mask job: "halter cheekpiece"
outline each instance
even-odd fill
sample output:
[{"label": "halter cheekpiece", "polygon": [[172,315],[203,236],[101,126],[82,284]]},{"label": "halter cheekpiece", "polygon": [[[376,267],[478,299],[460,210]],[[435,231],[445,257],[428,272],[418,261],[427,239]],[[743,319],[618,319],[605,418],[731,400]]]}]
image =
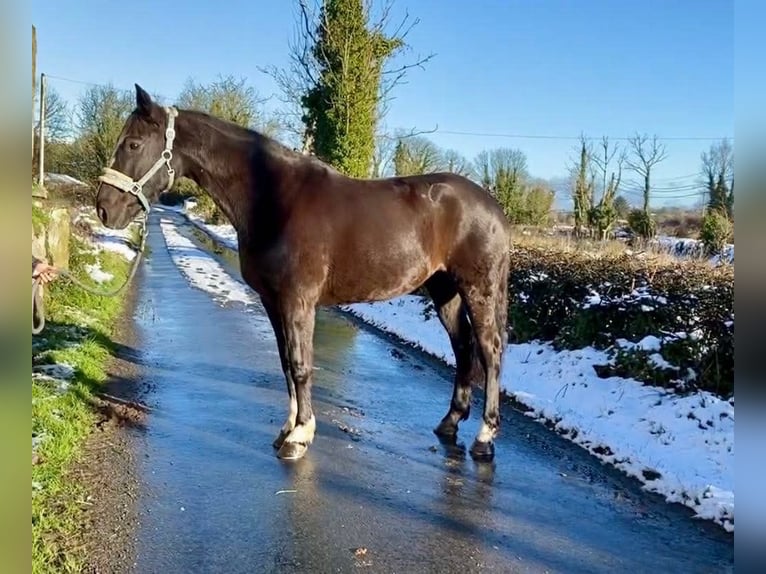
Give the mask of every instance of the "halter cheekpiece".
[{"label": "halter cheekpiece", "polygon": [[104,168],[102,175],[98,176],[99,181],[110,185],[135,196],[141,204],[144,210],[148,213],[150,209],[149,203],[143,192],[143,187],[164,164],[167,168],[169,179],[167,186],[161,192],[167,191],[173,187],[175,172],[171,165],[173,155],[172,150],[175,137],[174,123],[179,111],[173,106],[165,108],[168,118],[168,123],[165,132],[165,147],[160,157],[145,174],[137,181],[122,173],[109,167]]}]

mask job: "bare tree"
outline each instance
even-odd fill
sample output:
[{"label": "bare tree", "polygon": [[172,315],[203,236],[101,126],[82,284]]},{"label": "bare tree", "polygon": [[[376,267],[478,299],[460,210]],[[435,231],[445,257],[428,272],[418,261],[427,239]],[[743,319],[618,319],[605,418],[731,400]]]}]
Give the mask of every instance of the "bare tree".
[{"label": "bare tree", "polygon": [[[623,166],[627,158],[627,153],[624,149],[620,149],[619,144],[610,144],[608,137],[604,136],[600,142],[600,154],[593,154],[591,159],[597,171],[601,177],[602,191],[602,198],[608,194],[614,197],[621,181]],[[613,171],[616,166],[617,172]]]},{"label": "bare tree", "polygon": [[[614,202],[622,177],[622,171],[627,155],[625,150],[620,150],[618,144],[610,145],[608,138],[604,136],[601,141],[599,154],[593,154],[591,159],[597,172],[601,174],[601,197],[598,203],[594,205],[589,214],[589,224],[598,231],[600,239],[605,239],[618,216]],[[614,171],[615,166],[617,171]]]},{"label": "bare tree", "polygon": [[384,132],[376,135],[375,148],[373,155],[373,164],[371,172],[371,177],[376,178],[384,177],[392,172],[392,166],[394,153],[397,141],[397,139]]},{"label": "bare tree", "polygon": [[449,172],[454,173],[468,177],[474,176],[473,168],[470,161],[456,150],[452,149],[443,150],[442,159],[444,169]]},{"label": "bare tree", "polygon": [[440,171],[444,168],[442,153],[438,146],[433,142],[426,138],[418,136],[406,139],[398,140],[394,155],[394,167],[396,175],[411,175],[429,173]]},{"label": "bare tree", "polygon": [[648,214],[651,188],[651,171],[653,167],[668,157],[664,144],[660,144],[656,135],[650,140],[647,135],[641,135],[637,134],[628,139],[628,143],[631,148],[631,155],[627,157],[625,162],[628,168],[632,170],[644,179],[643,200],[643,211]]},{"label": "bare tree", "polygon": [[707,207],[713,209],[725,209],[730,216],[733,206],[733,197],[734,161],[733,148],[728,139],[723,139],[718,143],[712,144],[709,151],[701,153],[702,173],[707,194]]},{"label": "bare tree", "polygon": [[[48,85],[46,89],[44,110],[45,118],[45,132],[44,136],[46,141],[61,141],[67,138],[72,132],[72,115],[66,101],[62,99],[59,93],[52,86]],[[39,134],[39,117],[35,132]]]},{"label": "bare tree", "polygon": [[436,132],[435,128],[431,130],[422,130],[412,129],[406,130],[399,128],[395,130],[391,131],[383,125],[379,125],[375,138],[375,148],[373,154],[371,172],[371,177],[383,177],[387,175],[391,175],[395,174],[394,157],[398,142],[405,142],[412,138],[418,138],[426,134]]},{"label": "bare tree", "polygon": [[135,97],[129,92],[110,86],[94,86],[85,91],[79,101],[77,115],[77,124],[80,134],[76,143],[75,172],[84,181],[94,181],[104,165],[108,164],[125,121],[135,106]]},{"label": "bare tree", "polygon": [[254,87],[247,85],[246,79],[227,76],[218,79],[208,84],[197,83],[191,79],[187,80],[183,90],[178,99],[179,106],[206,112],[222,119],[236,123],[244,127],[257,129],[265,134],[274,137],[279,133],[279,122],[273,117],[268,117],[262,106],[269,98],[260,97]]}]

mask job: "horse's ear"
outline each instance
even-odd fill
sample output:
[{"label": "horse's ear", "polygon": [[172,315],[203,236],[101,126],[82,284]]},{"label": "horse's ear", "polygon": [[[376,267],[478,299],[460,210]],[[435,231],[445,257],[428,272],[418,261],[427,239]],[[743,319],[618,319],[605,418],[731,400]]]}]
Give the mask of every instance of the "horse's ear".
[{"label": "horse's ear", "polygon": [[151,96],[140,86],[136,82],[135,86],[136,90],[136,105],[139,112],[147,117],[151,117],[154,105]]}]

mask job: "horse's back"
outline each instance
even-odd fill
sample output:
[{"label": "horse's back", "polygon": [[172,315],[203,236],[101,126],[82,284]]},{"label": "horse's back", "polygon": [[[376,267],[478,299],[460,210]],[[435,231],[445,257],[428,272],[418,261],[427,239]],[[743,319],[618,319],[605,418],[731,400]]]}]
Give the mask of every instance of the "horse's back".
[{"label": "horse's back", "polygon": [[504,239],[507,221],[492,198],[479,186],[467,179],[450,173],[437,173],[428,175],[371,180],[356,180],[341,177],[337,185],[321,190],[324,194],[310,210],[312,216],[304,218],[304,224],[310,220],[318,222],[315,242],[304,248],[319,251],[326,262],[327,276],[323,299],[332,303],[363,299],[373,300],[386,299],[415,289],[438,270],[446,270],[455,256],[465,259],[466,253],[474,252],[478,255],[489,247],[500,250],[508,242]]}]

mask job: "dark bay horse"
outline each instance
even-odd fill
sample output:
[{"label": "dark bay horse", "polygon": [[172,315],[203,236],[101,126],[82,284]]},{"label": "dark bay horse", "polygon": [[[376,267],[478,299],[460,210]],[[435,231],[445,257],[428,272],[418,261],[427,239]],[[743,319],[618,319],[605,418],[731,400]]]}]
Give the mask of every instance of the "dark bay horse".
[{"label": "dark bay horse", "polygon": [[259,295],[273,327],[289,395],[289,414],[274,443],[279,458],[298,459],[305,454],[316,432],[311,397],[315,313],[316,307],[391,299],[424,285],[450,338],[456,359],[456,374],[450,408],[433,432],[454,441],[459,422],[468,418],[472,382],[483,383],[485,392],[483,423],[469,451],[475,459],[492,459],[499,425],[499,374],[507,337],[507,281],[509,270],[510,226],[499,205],[481,186],[450,172],[372,180],[348,178],[317,159],[294,151],[259,133],[196,111],[160,107],[140,86],[136,85],[137,106],[124,125],[111,161],[101,178],[96,200],[97,215],[106,227],[123,229],[180,176],[188,177],[205,189],[237,230],[242,277]]}]

